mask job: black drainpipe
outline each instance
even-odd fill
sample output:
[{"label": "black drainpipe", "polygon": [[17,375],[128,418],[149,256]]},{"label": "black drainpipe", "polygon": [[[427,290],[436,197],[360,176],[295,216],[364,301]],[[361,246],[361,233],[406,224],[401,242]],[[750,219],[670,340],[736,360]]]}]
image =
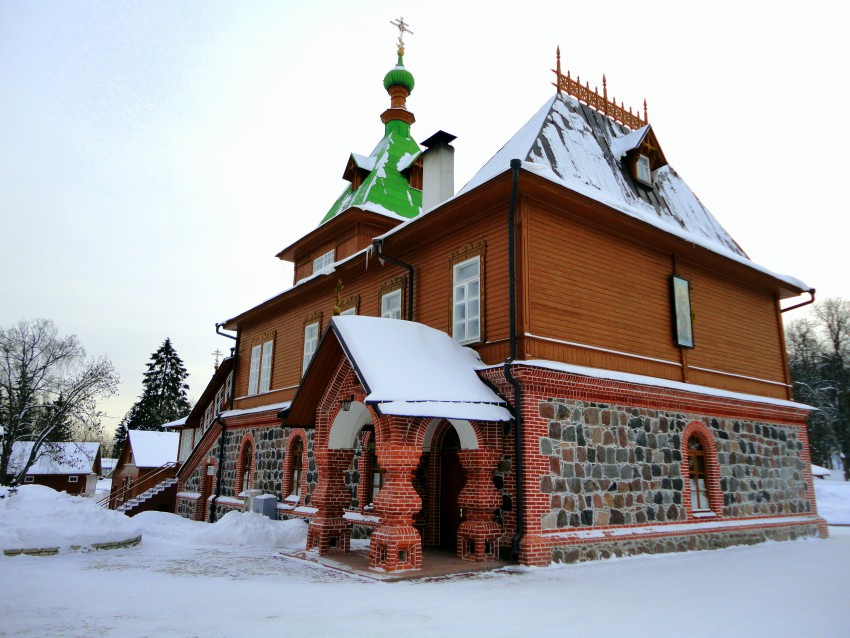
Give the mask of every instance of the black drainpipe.
[{"label": "black drainpipe", "polygon": [[521,541],[525,531],[523,490],[524,484],[522,445],[522,396],[520,383],[512,374],[510,368],[512,363],[516,358],[517,349],[516,336],[516,281],[515,214],[520,164],[520,159],[514,159],[509,163],[512,170],[512,185],[510,198],[508,247],[509,251],[509,337],[510,349],[509,356],[504,363],[504,376],[514,389],[514,404],[513,409],[515,440],[516,494],[516,533],[512,540],[512,558],[518,560]]},{"label": "black drainpipe", "polygon": [[414,282],[413,284],[414,270],[412,265],[393,258],[381,253],[381,245],[382,241],[378,239],[372,239],[372,248],[375,255],[379,260],[384,260],[394,265],[407,269],[408,273],[407,298],[407,320],[413,321],[413,304]]},{"label": "black drainpipe", "polygon": [[[225,438],[226,432],[225,425],[218,415],[214,422],[218,422],[221,426],[222,430],[220,435],[218,461],[216,476],[216,484],[215,493],[210,504],[209,523],[215,523],[217,519],[215,508],[216,502],[221,495],[221,488],[224,460]],[[238,360],[239,344],[239,331],[236,337],[227,334],[220,331],[222,324],[216,323],[216,333],[222,336],[232,339],[236,342],[234,356],[236,357],[232,371],[234,382],[232,386],[229,406],[232,410],[235,396],[235,383]]]}]

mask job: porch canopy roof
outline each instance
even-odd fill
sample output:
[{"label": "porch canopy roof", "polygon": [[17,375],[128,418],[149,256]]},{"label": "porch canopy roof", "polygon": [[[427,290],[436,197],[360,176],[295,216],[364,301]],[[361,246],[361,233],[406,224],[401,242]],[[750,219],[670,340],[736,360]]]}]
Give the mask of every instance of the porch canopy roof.
[{"label": "porch canopy roof", "polygon": [[462,346],[444,332],[410,321],[361,316],[340,316],[332,318],[287,415],[287,424],[311,425],[318,401],[341,354],[347,357],[366,393],[365,403],[374,407],[378,414],[487,421],[509,421],[512,417],[503,399],[477,375],[477,370],[485,367],[474,350]]}]

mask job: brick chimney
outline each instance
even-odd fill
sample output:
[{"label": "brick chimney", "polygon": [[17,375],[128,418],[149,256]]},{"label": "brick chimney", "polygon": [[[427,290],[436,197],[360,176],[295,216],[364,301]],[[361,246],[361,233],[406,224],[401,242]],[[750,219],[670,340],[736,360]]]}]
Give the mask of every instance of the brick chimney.
[{"label": "brick chimney", "polygon": [[423,174],[422,207],[423,212],[435,207],[455,195],[454,184],[454,154],[455,150],[451,143],[457,137],[441,130],[436,133],[422,143],[426,149],[423,154]]}]

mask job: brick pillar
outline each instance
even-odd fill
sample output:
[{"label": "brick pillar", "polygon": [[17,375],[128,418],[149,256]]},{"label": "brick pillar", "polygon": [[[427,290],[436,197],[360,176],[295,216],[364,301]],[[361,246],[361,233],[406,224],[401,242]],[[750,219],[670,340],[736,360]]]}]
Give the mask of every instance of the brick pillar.
[{"label": "brick pillar", "polygon": [[495,521],[495,510],[501,506],[501,497],[492,480],[493,472],[500,459],[500,452],[480,448],[477,450],[461,450],[457,455],[467,475],[466,482],[458,497],[458,504],[463,513],[463,519],[458,529],[457,540],[457,556],[465,560],[482,562],[488,559],[495,559],[498,555],[497,539],[502,533],[502,529]]},{"label": "brick pillar", "polygon": [[351,497],[345,482],[345,473],[350,465],[354,455],[354,450],[334,449],[322,451],[316,458],[319,469],[319,483],[312,495],[312,503],[318,510],[308,527],[307,550],[317,548],[320,555],[337,554],[350,552],[350,541],[351,525],[343,518],[344,510],[351,502]]},{"label": "brick pillar", "polygon": [[381,569],[389,572],[422,568],[422,544],[420,535],[413,525],[413,515],[421,509],[422,501],[413,484],[413,477],[422,451],[411,442],[393,442],[378,450],[379,463],[384,472],[384,484],[374,502],[377,512],[381,517],[381,525],[371,534],[369,562],[370,568]]}]

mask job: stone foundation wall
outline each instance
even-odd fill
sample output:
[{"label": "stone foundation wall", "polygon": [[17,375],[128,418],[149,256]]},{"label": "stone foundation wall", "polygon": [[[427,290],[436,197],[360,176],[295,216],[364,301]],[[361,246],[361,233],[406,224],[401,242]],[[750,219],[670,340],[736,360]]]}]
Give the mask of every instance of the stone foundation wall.
[{"label": "stone foundation wall", "polygon": [[539,480],[539,490],[549,498],[549,509],[541,519],[542,530],[634,525],[687,520],[691,503],[686,502],[688,474],[687,459],[683,459],[683,433],[689,424],[696,422],[704,425],[716,448],[715,458],[710,460],[719,472],[719,481],[709,488],[722,493],[722,517],[771,516],[810,513],[811,509],[804,470],[803,443],[798,439],[799,428],[793,426],[705,416],[573,400],[548,399],[539,403],[539,414],[548,424],[547,435],[539,438],[539,453],[547,460],[549,472],[539,477],[528,476],[529,481]]},{"label": "stone foundation wall", "polygon": [[667,553],[725,548],[736,545],[752,545],[770,540],[777,541],[795,540],[808,537],[817,538],[822,535],[817,524],[716,532],[694,533],[678,536],[599,541],[576,545],[556,546],[551,549],[551,558],[552,562],[572,563],[643,554]]}]

